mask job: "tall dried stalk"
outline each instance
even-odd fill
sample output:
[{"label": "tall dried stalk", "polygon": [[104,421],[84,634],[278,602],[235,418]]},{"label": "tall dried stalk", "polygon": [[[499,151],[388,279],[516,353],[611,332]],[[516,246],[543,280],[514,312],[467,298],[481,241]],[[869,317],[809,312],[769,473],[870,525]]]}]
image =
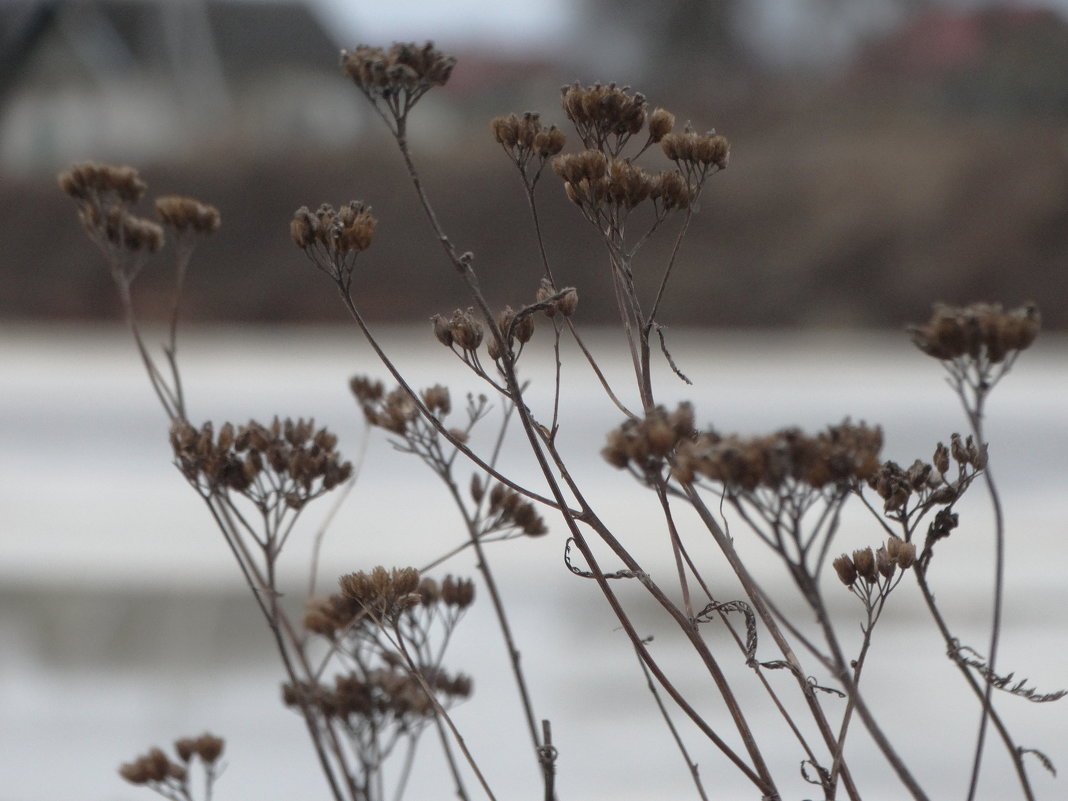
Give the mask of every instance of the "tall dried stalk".
[{"label": "tall dried stalk", "polygon": [[[1042,694],[995,672],[1001,629],[1005,532],[999,495],[990,473],[983,427],[985,398],[1039,331],[1034,307],[1005,312],[999,306],[938,307],[930,322],[912,332],[917,346],[945,365],[971,431],[907,468],[881,460],[882,430],[847,420],[814,434],[791,428],[753,437],[697,429],[691,404],[664,409],[652,376],[655,344],[678,378],[689,381],[671,357],[660,320],[684,240],[710,177],[727,167],[730,147],[723,135],[675,129],[675,116],[615,84],[563,87],[562,105],[582,148],[565,154],[566,135],[531,112],[494,118],[491,135],[519,173],[534,230],[541,281],[524,306],[494,309],[481,290],[475,256],[453,244],[424,185],[408,137],[409,116],[423,95],[448,81],[455,62],[431,46],[399,44],[387,50],[363,46],[342,54],[342,67],[391,131],[425,218],[449,268],[466,287],[472,307],[434,316],[431,334],[470,370],[488,396],[471,397],[458,425],[447,388],[416,389],[360,313],[357,261],[372,245],[378,221],[365,202],[298,208],[290,224],[291,238],[317,269],[329,277],[357,327],[397,386],[389,391],[375,379],[354,378],[351,387],[369,425],[385,430],[397,448],[421,459],[446,486],[467,533],[465,546],[429,560],[428,569],[468,547],[474,552],[504,640],[543,799],[557,798],[551,724],[537,715],[505,596],[484,546],[490,541],[548,533],[542,511],[560,520],[563,558],[571,573],[595,583],[638,657],[641,670],[702,798],[706,794],[677,714],[750,783],[760,799],[781,799],[787,775],[768,756],[769,731],[755,731],[738,689],[748,671],[777,712],[801,764],[800,777],[830,798],[862,799],[865,778],[851,771],[848,746],[856,717],[912,799],[928,799],[920,779],[880,724],[860,687],[877,627],[910,570],[955,663],[980,705],[968,799],[977,791],[988,726],[993,726],[1014,763],[1023,798],[1034,798],[1020,748],[992,703],[995,688],[1038,701],[1054,701],[1064,693]],[[300,712],[335,800],[376,801],[386,795],[384,764],[401,739],[408,743],[395,786],[399,798],[412,768],[417,733],[436,728],[459,797],[466,798],[464,771],[474,775],[487,798],[495,795],[447,710],[470,693],[470,681],[441,667],[449,636],[473,597],[473,585],[449,578],[440,584],[411,568],[363,571],[341,577],[337,595],[311,598],[302,626],[294,625],[279,602],[277,561],[306,504],[351,480],[353,468],[336,454],[336,437],[306,421],[196,427],[188,421],[177,358],[177,320],[183,281],[195,241],[218,227],[218,211],[186,198],[161,198],[156,209],[176,244],[176,298],[161,371],[141,338],[129,290],[143,263],[163,243],[163,229],[130,213],[145,187],[132,169],[86,164],[61,176],[62,188],[78,201],[85,228],[107,259],[148,377],[170,421],[177,466],[207,506],[272,632],[287,676],[285,701]],[[560,445],[568,435],[561,342],[573,337],[596,381],[625,419],[608,434],[603,457],[653,494],[675,572],[660,585],[587,497]],[[620,333],[633,370],[633,388],[613,387],[577,328],[578,289],[560,284],[548,257],[537,192],[548,166],[606,251],[606,285],[617,301]],[[955,505],[981,474],[994,510],[995,538],[992,621],[986,660],[955,639],[933,596],[930,571],[935,545],[957,526]],[[727,715],[715,718],[653,654],[616,586],[636,583],[689,645]],[[805,613],[776,604],[734,545],[731,521],[774,552]],[[552,406],[534,409],[518,367],[542,317],[552,324]],[[881,534],[879,544],[834,557],[843,508],[856,500],[871,510]],[[498,469],[499,448],[513,419],[540,475],[539,485],[519,481]],[[827,585],[850,592],[860,605],[861,643],[850,655],[827,600]],[[719,595],[689,551],[702,538],[712,541],[736,580],[736,598]],[[495,408],[489,397],[501,401],[501,424],[490,454],[471,447],[470,434]],[[642,259],[645,243],[675,225],[668,261],[657,268]],[[713,654],[702,628],[716,620],[727,627],[737,651]],[[803,704],[792,704],[772,672],[785,670]],[[637,276],[656,268],[655,294],[643,296]],[[639,164],[658,152],[668,167],[654,172]],[[157,773],[178,764],[153,758],[143,764]]]}]

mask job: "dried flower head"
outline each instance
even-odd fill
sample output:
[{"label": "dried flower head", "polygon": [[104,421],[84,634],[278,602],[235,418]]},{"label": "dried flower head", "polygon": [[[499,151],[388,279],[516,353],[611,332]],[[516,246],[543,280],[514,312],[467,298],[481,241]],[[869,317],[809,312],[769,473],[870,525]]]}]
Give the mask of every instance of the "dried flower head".
[{"label": "dried flower head", "polygon": [[237,428],[226,422],[216,438],[210,421],[198,429],[186,421],[178,420],[171,427],[170,440],[178,466],[189,482],[204,494],[224,494],[233,491],[246,497],[262,510],[277,509],[280,505],[299,510],[309,501],[333,489],[352,475],[352,463],[342,461],[336,450],[337,437],[324,428],[315,429],[314,421],[301,419],[280,421],[276,416],[269,426],[252,421]]},{"label": "dried flower head", "polygon": [[323,203],[313,214],[307,206],[303,206],[296,211],[290,223],[290,234],[293,241],[319,269],[327,274],[346,291],[350,285],[356,257],[371,245],[377,224],[377,220],[369,207],[361,201],[353,200],[336,210],[329,204]]},{"label": "dried flower head", "polygon": [[1000,304],[977,303],[966,307],[956,307],[940,304],[935,306],[930,320],[926,324],[908,328],[914,343],[923,353],[943,361],[952,361],[962,359],[987,361],[992,364],[998,364],[1028,348],[1036,338],[1040,328],[1040,314],[1035,304],[1028,304],[1008,312],[1004,311]]},{"label": "dried flower head", "polygon": [[483,339],[483,327],[470,309],[466,310],[456,309],[449,318],[445,318],[440,315],[434,315],[431,320],[436,338],[443,344],[451,348],[457,347],[462,351],[472,353],[477,350]]},{"label": "dried flower head", "polygon": [[464,609],[470,606],[474,599],[475,590],[473,582],[469,579],[458,578],[448,575],[441,584],[441,596],[442,602],[449,606],[459,609]]},{"label": "dried flower head", "polygon": [[606,446],[602,450],[602,456],[612,465],[622,469],[631,465],[642,471],[658,472],[663,462],[685,443],[690,442],[696,435],[692,405],[683,401],[670,414],[663,406],[658,406],[647,412],[644,420],[628,419],[620,427],[608,433]]},{"label": "dried flower head", "polygon": [[338,581],[342,596],[353,601],[369,613],[380,619],[391,618],[422,602],[418,592],[420,579],[418,570],[410,567],[387,570],[381,566],[377,566],[370,573],[362,571],[341,576]]},{"label": "dried flower head", "polygon": [[[365,399],[360,399],[360,393],[356,392],[357,398],[361,403],[362,410],[368,423],[402,436],[409,432],[410,427],[419,419],[419,407],[407,391],[400,387],[397,387],[382,396],[379,388]],[[447,414],[450,407],[447,391],[443,386],[424,392],[424,401],[428,392],[435,405],[430,411],[441,416]]]},{"label": "dried flower head", "polygon": [[548,528],[532,503],[523,499],[518,493],[506,486],[498,483],[489,490],[489,518],[484,533],[513,531],[528,536],[539,536],[548,532]]},{"label": "dried flower head", "polygon": [[843,554],[835,559],[832,564],[841,582],[847,587],[852,587],[858,577],[857,571],[852,559],[847,554]]},{"label": "dried flower head", "polygon": [[875,555],[871,548],[866,548],[855,550],[852,555],[852,561],[858,575],[865,580],[868,584],[872,584],[876,583],[878,576]]},{"label": "dried flower head", "polygon": [[882,446],[882,429],[846,421],[815,435],[808,435],[795,428],[784,429],[774,434],[759,437],[721,436],[712,431],[679,443],[674,459],[673,474],[682,482],[699,475],[723,484],[733,492],[750,492],[760,487],[776,489],[790,482],[816,489],[827,486],[868,480],[879,468],[878,456]]},{"label": "dried flower head", "polygon": [[119,769],[120,776],[127,781],[135,785],[160,784],[169,779],[181,781],[185,778],[186,772],[183,766],[171,761],[160,748],[151,748],[147,753],[137,758],[132,762],[121,765]]},{"label": "dried flower head", "polygon": [[[560,153],[566,141],[565,135],[554,124],[547,128],[542,125],[539,114],[532,112],[526,112],[521,116],[514,114],[496,117],[491,122],[491,130],[495,139],[502,147],[508,156],[526,177],[533,181],[547,159]],[[532,159],[536,159],[535,174],[528,176],[526,170]]]},{"label": "dried flower head", "polygon": [[164,196],[156,199],[155,204],[157,216],[162,223],[171,227],[180,233],[187,232],[202,234],[212,233],[219,228],[221,219],[218,209],[189,197],[173,196]]},{"label": "dried flower head", "polygon": [[628,140],[642,130],[646,120],[646,99],[641,93],[631,93],[628,87],[619,87],[615,84],[586,86],[577,83],[562,88],[562,105],[565,112],[574,125],[585,148],[599,150],[613,156],[619,155]]},{"label": "dried flower head", "polygon": [[134,168],[127,166],[115,166],[90,162],[85,162],[73,165],[67,170],[59,174],[58,179],[59,186],[64,193],[77,200],[100,207],[104,207],[117,204],[133,204],[140,200],[147,188]]},{"label": "dried flower head", "polygon": [[675,124],[675,116],[663,108],[657,108],[649,115],[648,124],[648,129],[650,141],[654,143],[660,142],[665,136],[671,132]]},{"label": "dried flower head", "polygon": [[430,41],[421,47],[411,43],[396,43],[387,50],[361,45],[352,51],[341,50],[341,68],[343,73],[351,78],[364,95],[384,113],[388,113],[398,127],[394,129],[395,134],[401,131],[408,112],[425,93],[435,86],[443,86],[448,80],[456,63],[455,59],[438,51]]},{"label": "dried flower head", "polygon": [[660,140],[661,148],[669,160],[685,165],[686,172],[693,169],[704,171],[712,169],[721,170],[728,166],[730,146],[726,138],[713,132],[700,134],[688,128],[684,132],[667,134]]},{"label": "dried flower head", "polygon": [[509,305],[499,312],[497,319],[498,328],[510,347],[512,340],[517,340],[521,345],[529,341],[534,332],[534,316],[531,312],[517,314]]}]

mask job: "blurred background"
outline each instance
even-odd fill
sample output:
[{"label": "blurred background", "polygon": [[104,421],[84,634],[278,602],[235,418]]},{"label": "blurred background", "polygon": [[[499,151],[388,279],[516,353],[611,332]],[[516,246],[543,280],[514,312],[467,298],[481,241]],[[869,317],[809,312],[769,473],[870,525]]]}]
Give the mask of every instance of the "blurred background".
[{"label": "blurred background", "polygon": [[[280,672],[263,627],[202,507],[171,467],[164,424],[120,319],[113,283],[55,183],[55,173],[82,159],[134,164],[155,194],[189,194],[219,207],[224,226],[197,250],[187,286],[180,360],[194,418],[219,420],[314,415],[339,433],[351,459],[366,441],[346,383],[354,372],[383,373],[349,328],[335,294],[290,242],[287,224],[297,206],[364,200],[381,223],[354,285],[362,307],[418,384],[449,383],[457,397],[480,388],[429,339],[426,318],[469,303],[425,224],[395,148],[337,63],[340,48],[429,38],[460,60],[448,85],[420,101],[410,139],[438,213],[460,249],[472,249],[490,300],[515,305],[531,298],[541,273],[518,179],[488,131],[493,115],[532,110],[568,131],[558,91],[572,81],[628,84],[699,130],[715,129],[733,142],[730,169],[711,178],[684,246],[662,312],[674,358],[695,384],[666,383],[662,401],[694,400],[700,422],[752,433],[796,423],[813,429],[849,415],[885,425],[888,457],[908,464],[964,425],[937,366],[911,351],[901,327],[927,318],[932,302],[1039,302],[1046,331],[993,398],[989,429],[1012,532],[1004,664],[1048,692],[1068,684],[1068,636],[1063,509],[1068,282],[1068,2],[936,2],[932,0],[618,0],[315,2],[36,2],[0,0],[0,613],[0,801],[140,798],[114,771],[148,746],[207,729],[227,737],[229,767],[216,797],[326,797],[297,718],[276,703]],[[626,799],[693,793],[616,625],[589,588],[562,569],[558,531],[503,547],[498,555],[539,705],[561,748],[561,798]],[[370,438],[366,468],[328,536],[318,583],[373,564],[419,563],[462,537],[444,492],[380,436]],[[906,689],[912,702],[880,710],[906,741],[907,756],[945,795],[963,794],[975,710],[910,592],[893,611],[871,680]],[[488,610],[475,608],[451,664],[475,675],[476,697],[456,714],[507,798],[537,795],[533,763],[522,750],[513,690]],[[580,324],[589,328],[607,369],[625,387],[627,368],[619,342],[597,329],[615,319],[597,240],[548,174],[538,194],[554,274],[580,289]],[[638,509],[626,477],[604,469],[596,452],[619,416],[576,367],[571,384],[574,464],[623,532],[640,540],[656,525],[655,509]],[[982,651],[989,611],[990,510],[980,502],[964,511],[969,534],[948,541],[941,595],[962,636]],[[1008,706],[1025,743],[1068,765],[1063,710],[1020,702]],[[165,323],[172,275],[160,265],[139,276],[134,298],[146,325]],[[311,539],[325,507],[290,548],[286,577],[296,605],[306,590]],[[716,798],[747,798],[748,790],[705,749],[697,755]],[[869,799],[899,799],[897,786],[859,739]],[[547,404],[552,352],[536,338],[528,354],[536,401]],[[992,757],[980,799],[1013,798],[1011,769]],[[415,778],[411,797],[441,797],[440,773],[431,767]],[[842,550],[873,544],[870,524],[843,527]],[[1034,766],[1037,797],[1062,798],[1064,787]],[[653,266],[672,246],[664,235],[642,251]],[[646,563],[670,572],[663,548],[650,548]],[[507,455],[517,472],[530,469],[519,447]],[[446,569],[474,573],[464,554]]]}]

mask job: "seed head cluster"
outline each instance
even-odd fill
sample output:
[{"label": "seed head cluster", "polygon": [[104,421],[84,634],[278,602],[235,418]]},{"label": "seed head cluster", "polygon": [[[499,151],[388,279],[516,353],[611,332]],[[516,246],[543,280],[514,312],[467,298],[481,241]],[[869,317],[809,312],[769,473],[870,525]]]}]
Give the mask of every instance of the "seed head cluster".
[{"label": "seed head cluster", "polygon": [[671,170],[653,174],[625,159],[605,156],[602,151],[588,150],[582,152],[557,156],[552,163],[553,169],[564,182],[565,192],[570,200],[577,205],[590,217],[604,204],[629,211],[647,200],[653,201],[661,212],[689,208],[695,196],[695,191],[678,171]]},{"label": "seed head cluster", "polygon": [[[134,168],[86,162],[78,164],[59,174],[58,181],[61,190],[78,202],[80,219],[90,239],[104,253],[116,281],[128,286],[137,275],[147,255],[159,251],[164,245],[164,229],[160,224],[132,213],[130,208],[143,197],[147,187]],[[217,209],[192,198],[175,196],[164,196],[156,200],[156,211],[158,219],[189,246],[196,236],[209,234],[218,229],[221,219]]]},{"label": "seed head cluster", "polygon": [[731,492],[750,492],[760,487],[776,490],[785,485],[799,485],[814,489],[867,480],[880,468],[878,458],[883,442],[882,430],[847,421],[814,435],[808,435],[796,428],[784,429],[770,435],[751,437],[732,436],[721,437],[714,433],[704,433],[694,439],[680,442],[674,457],[672,473],[680,482],[689,483],[699,476],[721,484]]},{"label": "seed head cluster", "polygon": [[[362,674],[354,673],[336,676],[333,687],[303,684],[298,687],[290,683],[283,686],[283,703],[292,709],[308,702],[326,718],[344,720],[352,733],[358,737],[391,725],[407,731],[433,717],[437,709],[420,682],[398,665],[370,669]],[[429,687],[445,702],[470,697],[472,690],[472,680],[463,674],[449,675],[441,669],[425,668],[419,673]]]},{"label": "seed head cluster", "polygon": [[729,157],[729,142],[724,136],[713,133],[701,134],[687,128],[683,133],[670,133],[665,135],[660,142],[661,148],[669,160],[693,166],[702,165],[705,169],[714,168],[718,170],[727,168]]},{"label": "seed head cluster", "polygon": [[[949,447],[939,441],[931,464],[916,459],[907,470],[893,461],[886,461],[867,481],[884,502],[884,511],[900,517],[908,516],[910,505],[925,507],[952,504],[987,463],[987,447],[978,445],[970,434],[966,439],[953,433]],[[957,479],[950,479],[951,456],[957,467]]]},{"label": "seed head cluster", "polygon": [[471,309],[464,310],[456,309],[449,318],[438,315],[434,315],[431,319],[435,336],[441,344],[454,349],[458,348],[465,353],[473,354],[481,344],[484,335],[482,323],[476,318]]},{"label": "seed head cluster", "polygon": [[178,761],[171,760],[160,748],[153,748],[133,761],[122,765],[119,769],[120,777],[135,785],[151,785],[157,787],[183,787],[188,778],[188,765],[195,757],[208,767],[214,766],[224,750],[224,739],[206,733],[194,738],[181,738],[175,742],[175,750],[178,755]]},{"label": "seed head cluster", "polygon": [[206,234],[211,233],[218,229],[221,221],[219,211],[213,206],[205,204],[193,198],[172,195],[157,198],[155,202],[156,213],[161,222],[180,233],[188,232]]},{"label": "seed head cluster", "polygon": [[[368,423],[399,435],[404,435],[419,418],[419,410],[417,404],[407,392],[398,387],[386,393],[381,382],[357,375],[350,380],[350,387]],[[451,406],[446,388],[441,387],[445,394],[444,398],[439,397],[439,393],[435,393],[431,396],[435,403],[435,410],[444,415]]]},{"label": "seed head cluster", "polygon": [[647,413],[644,419],[628,419],[620,427],[609,432],[606,445],[602,452],[603,458],[618,469],[633,466],[642,471],[658,471],[664,460],[697,435],[694,425],[694,412],[691,404],[683,402],[671,413],[659,405]]},{"label": "seed head cluster", "polygon": [[564,133],[554,125],[545,128],[540,121],[540,115],[535,112],[526,112],[521,115],[512,114],[505,116],[499,116],[491,120],[491,130],[495,139],[502,147],[513,162],[522,169],[534,157],[542,164],[547,159],[560,153],[566,141]]},{"label": "seed head cluster", "polygon": [[432,87],[446,85],[457,60],[438,51],[430,41],[421,47],[411,43],[397,43],[387,50],[380,48],[361,45],[351,51],[341,50],[341,69],[376,107],[389,114],[399,127],[415,103]]},{"label": "seed head cluster", "polygon": [[319,268],[346,290],[349,286],[357,255],[370,247],[378,223],[370,208],[360,201],[353,200],[336,210],[330,204],[324,203],[313,213],[304,205],[296,211],[290,223],[290,234],[293,241],[311,260]]},{"label": "seed head cluster", "polygon": [[542,279],[536,294],[536,303],[544,306],[543,311],[547,317],[552,318],[558,313],[565,317],[569,317],[573,315],[577,308],[579,298],[576,288],[568,287],[558,291],[549,279]]},{"label": "seed head cluster", "polygon": [[356,573],[342,578],[342,591],[324,598],[316,597],[308,601],[303,622],[306,629],[332,640],[357,632],[361,624],[374,625],[368,615],[376,609],[380,614],[397,605],[409,610],[418,607],[430,609],[442,606],[454,612],[465,610],[474,601],[474,584],[469,580],[456,578],[450,575],[440,582],[430,577],[420,576],[412,589],[409,576],[402,578],[409,583],[400,589],[396,586],[394,575],[400,571],[378,567],[367,573]]},{"label": "seed head cluster", "polygon": [[925,325],[909,328],[913,341],[920,350],[931,357],[944,361],[951,361],[964,358],[972,360],[983,359],[992,364],[997,364],[1029,347],[1037,337],[1040,327],[1040,313],[1033,303],[1005,312],[999,304],[976,303],[966,307],[956,307],[940,304],[935,306],[931,319]]},{"label": "seed head cluster", "polygon": [[859,579],[869,587],[879,584],[881,578],[886,583],[893,577],[897,569],[906,570],[916,562],[916,548],[913,543],[904,541],[897,537],[890,536],[885,545],[873,551],[870,547],[853,551],[851,556],[843,554],[833,561],[833,566],[840,580],[847,587],[852,589]]},{"label": "seed head cluster", "polygon": [[[628,87],[620,87],[615,84],[586,86],[576,83],[562,88],[562,105],[565,113],[574,125],[580,138],[587,149],[603,151],[611,155],[618,155],[631,137],[640,133],[646,123],[647,111],[646,98],[640,93],[631,93]],[[657,132],[662,131],[662,117],[658,124]]]},{"label": "seed head cluster", "polygon": [[206,494],[223,494],[232,490],[247,497],[262,509],[272,508],[278,501],[295,510],[348,479],[352,473],[352,463],[342,461],[336,449],[337,437],[325,428],[316,429],[313,420],[280,421],[277,417],[267,426],[254,421],[238,427],[226,422],[215,437],[210,421],[198,429],[182,419],[172,425],[170,439],[177,464],[190,483]]},{"label": "seed head cluster", "polygon": [[134,168],[86,162],[73,166],[58,175],[60,189],[79,203],[79,218],[90,238],[108,255],[113,267],[123,251],[149,253],[157,251],[162,247],[164,240],[163,230],[158,224],[132,214],[128,207],[140,200],[147,188]]},{"label": "seed head cluster", "polygon": [[[406,610],[419,606],[428,607],[439,604],[459,610],[466,609],[474,601],[474,584],[469,580],[447,576],[441,584],[429,578],[421,579],[418,571],[411,567],[389,569],[379,566],[369,572],[361,571],[339,577],[340,595],[331,597],[329,604],[335,611],[325,615],[338,621],[337,630],[349,624],[353,618],[365,612],[379,619],[389,619]],[[323,615],[325,607],[315,612]],[[317,625],[313,630],[323,628]]]},{"label": "seed head cluster", "polygon": [[[483,533],[497,532],[507,530],[515,530],[527,536],[539,536],[547,533],[548,529],[542,517],[537,513],[533,503],[524,500],[517,492],[502,484],[496,482],[489,491],[488,503],[489,517],[488,524]],[[486,496],[486,486],[477,475],[473,475],[470,490],[472,498],[479,504]]]},{"label": "seed head cluster", "polygon": [[58,183],[63,192],[76,200],[99,205],[111,205],[115,203],[133,204],[140,201],[148,187],[140,178],[137,170],[129,166],[115,166],[90,162],[85,162],[73,165],[67,170],[59,174]]}]

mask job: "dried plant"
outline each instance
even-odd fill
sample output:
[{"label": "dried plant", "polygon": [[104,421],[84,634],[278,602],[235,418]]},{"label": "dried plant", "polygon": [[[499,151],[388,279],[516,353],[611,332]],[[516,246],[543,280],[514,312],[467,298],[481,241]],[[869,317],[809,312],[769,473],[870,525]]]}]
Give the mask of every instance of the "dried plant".
[{"label": "dried plant", "polygon": [[[469,798],[463,776],[474,774],[487,798],[495,797],[448,712],[472,693],[471,679],[443,667],[447,644],[474,596],[474,583],[449,576],[439,583],[426,573],[461,550],[472,549],[510,657],[521,710],[546,801],[557,798],[551,725],[537,714],[486,544],[553,531],[570,573],[595,583],[629,641],[701,798],[707,793],[680,730],[679,716],[752,785],[754,799],[783,799],[789,782],[807,781],[825,798],[862,799],[868,779],[852,770],[846,746],[856,718],[902,783],[902,797],[929,799],[921,778],[890,740],[866,699],[882,689],[861,684],[877,625],[905,584],[915,585],[977,705],[976,746],[967,798],[975,798],[986,733],[992,726],[1016,768],[1020,797],[1034,799],[1024,758],[1028,753],[1053,770],[1043,753],[1019,745],[993,701],[995,689],[1039,703],[1061,698],[998,671],[1005,533],[984,430],[986,398],[1039,332],[1035,306],[1005,312],[1000,306],[936,307],[930,322],[910,330],[918,348],[944,365],[969,427],[906,468],[882,458],[883,430],[847,420],[812,434],[790,426],[768,434],[726,434],[698,427],[692,404],[658,405],[652,370],[655,339],[670,369],[687,380],[670,355],[660,320],[665,294],[685,234],[713,175],[729,166],[730,143],[715,131],[675,130],[675,116],[624,86],[571,84],[562,90],[562,110],[576,131],[580,149],[564,154],[565,133],[532,111],[493,119],[490,134],[516,169],[527,199],[542,274],[515,288],[527,302],[494,309],[481,290],[473,252],[458,249],[434,212],[407,139],[408,116],[427,91],[447,83],[455,61],[430,45],[398,44],[387,50],[363,46],[342,53],[342,67],[391,131],[430,227],[450,268],[468,291],[471,306],[433,314],[428,333],[465,366],[481,389],[458,411],[446,386],[417,389],[367,323],[359,306],[357,258],[372,247],[378,221],[364,201],[299,207],[289,224],[292,241],[331,282],[394,386],[364,375],[351,379],[351,390],[370,429],[382,429],[397,450],[418,457],[447,488],[468,538],[460,549],[427,557],[427,567],[361,570],[341,577],[335,594],[309,597],[301,624],[278,602],[277,562],[306,505],[355,479],[356,469],[338,454],[336,436],[306,420],[193,425],[187,416],[176,356],[176,323],[184,273],[195,243],[220,225],[216,209],[188,198],[165,197],[155,204],[162,226],[133,215],[146,187],[132,168],[79,164],[60,177],[61,188],[78,202],[81,220],[110,267],[148,375],[169,419],[175,464],[209,510],[272,631],[285,673],[283,702],[302,716],[335,800],[369,801],[402,795],[418,736],[429,727],[437,728],[458,797]],[[563,413],[562,341],[572,339],[623,421],[608,433],[602,457],[644,489],[663,517],[663,547],[676,566],[670,581],[656,581],[626,542],[631,533],[610,527],[575,477],[561,444],[572,432]],[[536,193],[547,164],[606,251],[606,285],[617,301],[621,331],[633,372],[633,389],[612,386],[577,330],[579,290],[557,282],[546,253]],[[997,547],[991,576],[993,607],[987,656],[958,640],[934,598],[932,566],[938,544],[960,526],[958,502],[981,478],[993,510]],[[176,246],[176,297],[164,373],[143,345],[129,290],[147,257],[163,246],[164,228]],[[711,717],[704,699],[685,694],[679,676],[657,658],[618,587],[636,585],[692,650],[727,715]],[[218,753],[199,741],[178,741],[179,763],[157,750],[121,768],[122,776],[174,798],[189,798],[186,767],[195,753],[204,764],[209,797]],[[788,767],[769,757],[769,731],[756,729],[737,689],[752,677],[778,712],[792,754]],[[518,365],[541,327],[555,358],[549,376],[553,402],[535,405]],[[500,471],[497,454],[513,420],[541,477],[533,484]],[[874,524],[868,545],[842,554],[837,535],[849,504],[867,508]],[[690,553],[700,540],[712,541],[737,581],[732,590],[714,590],[706,569]],[[774,554],[782,572],[758,576],[734,544],[747,531]],[[639,259],[643,244],[670,227],[674,241],[667,261],[659,266]],[[844,589],[860,603],[856,614],[835,620],[829,596]],[[737,651],[712,650],[705,631],[721,624],[737,644]],[[785,576],[801,605],[777,602],[764,586]],[[498,427],[489,449],[472,446],[473,429],[494,417]],[[863,638],[854,652],[841,631],[859,621]],[[387,777],[385,764],[398,750],[406,753],[400,770]],[[644,295],[635,276],[651,273],[656,292]]]}]

